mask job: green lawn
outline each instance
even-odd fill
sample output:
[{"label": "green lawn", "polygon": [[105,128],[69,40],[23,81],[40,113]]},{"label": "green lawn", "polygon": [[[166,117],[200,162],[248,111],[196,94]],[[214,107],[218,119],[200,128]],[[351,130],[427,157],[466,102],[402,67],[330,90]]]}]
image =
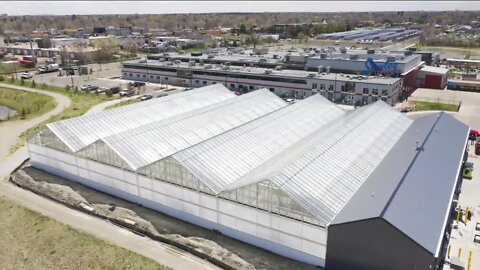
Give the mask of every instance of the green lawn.
[{"label": "green lawn", "polygon": [[5,106],[17,111],[17,115],[10,119],[20,119],[18,118],[27,119],[32,118],[43,114],[55,108],[56,104],[57,104],[54,98],[44,95],[36,93],[5,88],[0,88],[0,105]]},{"label": "green lawn", "polygon": [[112,269],[158,269],[165,270],[170,268],[161,265],[150,259],[125,249],[103,241],[93,236],[77,230],[34,212],[5,199],[4,197],[0,197],[0,246],[0,261],[3,269]]},{"label": "green lawn", "polygon": [[141,101],[138,99],[128,99],[130,100],[123,101],[119,103],[109,106],[105,108],[106,110],[113,109],[124,106],[137,103]]},{"label": "green lawn", "polygon": [[[72,104],[61,113],[48,119],[47,121],[43,122],[36,126],[27,130],[20,135],[20,138],[16,145],[11,148],[11,152],[17,151],[16,150],[25,144],[27,138],[31,136],[37,132],[41,129],[48,123],[66,119],[83,115],[89,109],[94,106],[100,103],[111,100],[115,99],[116,97],[109,98],[104,95],[96,95],[92,93],[88,93],[81,91],[76,91],[70,90],[68,91],[63,88],[54,86],[46,85],[45,84],[41,85],[37,84],[35,88],[55,92],[68,96],[72,100]],[[31,82],[26,82],[22,85],[21,81],[11,81],[9,78],[1,82],[5,83],[27,87],[31,87]]]},{"label": "green lawn", "polygon": [[414,101],[413,102],[415,105],[415,110],[418,111],[434,110],[451,111],[458,111],[459,107],[457,105],[451,104],[447,104],[434,102]]}]

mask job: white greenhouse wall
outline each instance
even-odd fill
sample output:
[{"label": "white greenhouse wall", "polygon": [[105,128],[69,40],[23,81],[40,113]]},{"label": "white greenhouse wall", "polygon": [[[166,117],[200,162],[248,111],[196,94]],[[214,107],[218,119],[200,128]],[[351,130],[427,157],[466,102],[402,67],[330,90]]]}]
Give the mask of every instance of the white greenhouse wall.
[{"label": "white greenhouse wall", "polygon": [[290,258],[303,262],[324,267],[325,263],[327,234],[326,229],[268,213],[268,212],[256,209],[175,185],[155,180],[110,166],[45,147],[29,144],[30,162],[32,166],[80,183],[96,189],[178,218],[205,228],[217,230],[226,235]]}]

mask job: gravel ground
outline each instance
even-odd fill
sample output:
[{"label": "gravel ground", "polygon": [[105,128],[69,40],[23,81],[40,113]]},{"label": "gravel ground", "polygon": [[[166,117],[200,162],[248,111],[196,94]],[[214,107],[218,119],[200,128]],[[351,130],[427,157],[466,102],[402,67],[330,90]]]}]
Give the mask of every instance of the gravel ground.
[{"label": "gravel ground", "polygon": [[22,186],[30,188],[69,204],[80,206],[84,205],[93,208],[96,213],[103,216],[129,222],[134,222],[136,226],[152,233],[184,244],[218,259],[221,258],[223,262],[237,269],[245,270],[256,269],[312,269],[316,268],[271,253],[219,234],[142,207],[94,190],[81,185],[47,173],[31,167],[26,167],[12,175],[12,180]]}]

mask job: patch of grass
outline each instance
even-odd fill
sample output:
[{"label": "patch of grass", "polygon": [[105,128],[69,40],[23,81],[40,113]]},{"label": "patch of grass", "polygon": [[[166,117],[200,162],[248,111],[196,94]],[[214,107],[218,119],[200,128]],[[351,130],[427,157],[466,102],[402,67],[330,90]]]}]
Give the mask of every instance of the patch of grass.
[{"label": "patch of grass", "polygon": [[413,101],[415,108],[416,111],[437,110],[448,111],[457,111],[459,110],[459,106],[454,104],[447,104],[434,102],[414,101]]},{"label": "patch of grass", "polygon": [[16,119],[20,118],[25,119],[29,119],[43,114],[55,108],[57,104],[54,98],[41,94],[24,91],[5,88],[0,88],[0,105],[5,106],[17,111],[17,115],[10,119]]},{"label": "patch of grass", "polygon": [[122,248],[103,241],[91,235],[79,231],[27,209],[3,198],[0,198],[0,238],[3,244],[0,245],[0,259],[3,268],[10,269],[165,269],[169,269],[148,258]]},{"label": "patch of grass", "polygon": [[140,100],[138,99],[128,99],[130,100],[123,101],[119,103],[117,103],[113,105],[109,106],[104,109],[108,110],[113,109],[124,106],[140,102]]},{"label": "patch of grass", "polygon": [[[17,142],[10,150],[11,153],[15,152],[18,148],[22,147],[25,143],[27,138],[31,136],[40,130],[48,123],[54,122],[79,116],[83,115],[86,112],[92,107],[100,103],[111,100],[117,98],[115,97],[109,98],[104,95],[96,95],[92,93],[86,93],[86,92],[70,90],[68,91],[60,87],[43,84],[38,86],[35,88],[59,93],[69,97],[72,101],[71,105],[67,108],[61,113],[55,116],[50,117],[48,120],[43,122],[38,125],[27,130],[21,134],[19,139]],[[22,85],[20,81],[12,81],[8,79],[2,82],[15,85],[24,86],[28,87],[29,85]]]}]

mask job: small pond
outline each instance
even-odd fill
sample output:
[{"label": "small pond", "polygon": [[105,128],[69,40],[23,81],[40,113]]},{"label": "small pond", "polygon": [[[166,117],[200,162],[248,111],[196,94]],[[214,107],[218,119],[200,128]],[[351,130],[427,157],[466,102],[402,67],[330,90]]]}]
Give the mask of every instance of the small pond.
[{"label": "small pond", "polygon": [[10,115],[10,118],[16,116],[18,112],[5,106],[0,105],[0,121],[2,120],[6,120]]}]

